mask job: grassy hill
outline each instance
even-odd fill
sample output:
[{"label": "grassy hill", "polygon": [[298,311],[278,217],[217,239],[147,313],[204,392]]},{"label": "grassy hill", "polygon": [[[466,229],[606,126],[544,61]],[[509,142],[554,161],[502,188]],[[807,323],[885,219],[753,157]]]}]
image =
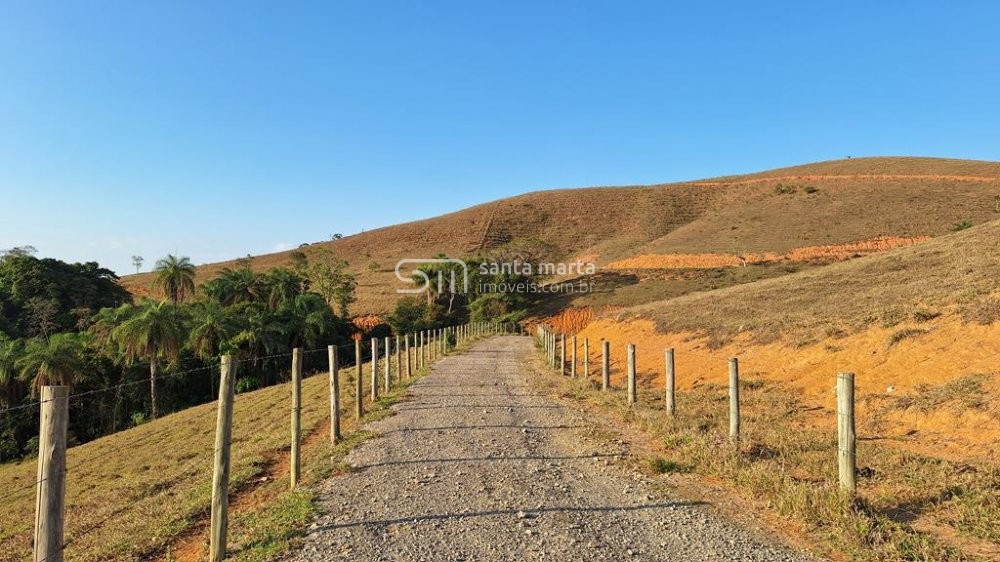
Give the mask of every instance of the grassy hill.
[{"label": "grassy hill", "polygon": [[[394,265],[402,257],[431,257],[439,253],[457,257],[469,256],[531,241],[542,241],[554,259],[586,258],[601,265],[641,254],[785,252],[804,246],[852,243],[883,235],[904,237],[939,236],[965,220],[977,225],[999,217],[1000,163],[926,158],[857,158],[785,168],[749,175],[650,186],[604,187],[542,191],[500,200],[429,219],[391,226],[300,249],[319,260],[328,253],[347,260],[360,280],[354,314],[382,313],[391,309],[396,299]],[[288,263],[290,251],[254,257],[253,266],[261,269]],[[149,290],[150,274],[124,277],[123,283],[138,294]],[[200,266],[199,279],[209,280],[232,261]]]},{"label": "grassy hill", "polygon": [[[146,560],[181,561],[206,560],[217,405],[213,402],[168,415],[137,427],[70,448],[67,452],[66,560]],[[231,454],[229,560],[268,560],[288,546],[288,541],[301,533],[313,511],[307,486],[342,468],[340,461],[350,448],[371,435],[359,429],[353,415],[355,376],[354,366],[341,367],[342,425],[346,440],[335,447],[329,443],[329,377],[322,375],[305,377],[302,388],[303,488],[288,492],[290,385],[285,384],[236,395]],[[0,495],[5,509],[0,510],[0,562],[23,561],[31,557],[37,460],[0,465]],[[366,404],[366,422],[389,414],[388,406],[403,396],[411,378],[373,404]],[[305,357],[321,366],[325,361],[325,349]],[[364,378],[370,373],[370,366],[364,365]]]}]

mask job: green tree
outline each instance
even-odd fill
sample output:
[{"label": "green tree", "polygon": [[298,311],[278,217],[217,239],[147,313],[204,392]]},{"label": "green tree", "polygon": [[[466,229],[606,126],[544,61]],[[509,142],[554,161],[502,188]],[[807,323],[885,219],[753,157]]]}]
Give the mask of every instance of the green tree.
[{"label": "green tree", "polygon": [[59,385],[72,386],[85,376],[84,361],[87,339],[85,334],[69,333],[53,334],[49,339],[35,338],[28,340],[23,353],[15,362],[20,379],[29,385],[34,393],[39,387],[47,385]]},{"label": "green tree", "polygon": [[0,333],[0,401],[6,406],[13,404],[19,397],[21,393],[21,386],[18,377],[17,361],[21,354],[23,344],[21,340],[11,340]]},{"label": "green tree", "polygon": [[356,299],[355,294],[357,283],[355,276],[347,271],[348,261],[337,258],[331,258],[328,262],[314,263],[309,269],[310,288],[325,298],[330,307],[334,307],[339,315],[343,318],[349,317],[349,307]]},{"label": "green tree", "polygon": [[226,306],[243,303],[263,302],[267,287],[262,276],[253,271],[248,260],[244,261],[235,268],[225,268],[218,277],[204,284],[201,289],[207,297]]},{"label": "green tree", "polygon": [[215,301],[205,300],[194,304],[191,308],[191,323],[187,341],[187,345],[195,355],[205,361],[211,361],[218,357],[222,350],[228,347],[232,338],[238,333],[239,326],[230,311]]},{"label": "green tree", "polygon": [[176,305],[182,303],[189,297],[193,296],[195,292],[195,283],[196,269],[188,257],[178,257],[168,253],[166,257],[157,261],[154,270],[156,277],[154,281],[154,287],[160,289],[171,302]]},{"label": "green tree", "polygon": [[185,341],[186,319],[181,309],[170,302],[156,302],[148,300],[137,306],[137,310],[116,327],[111,334],[112,339],[120,345],[126,361],[131,364],[141,359],[149,360],[150,366],[150,397],[152,418],[157,418],[159,413],[158,407],[157,384],[160,362],[163,358],[176,362]]},{"label": "green tree", "polygon": [[417,332],[428,328],[428,309],[427,305],[411,295],[398,300],[395,308],[386,320],[396,334]]}]

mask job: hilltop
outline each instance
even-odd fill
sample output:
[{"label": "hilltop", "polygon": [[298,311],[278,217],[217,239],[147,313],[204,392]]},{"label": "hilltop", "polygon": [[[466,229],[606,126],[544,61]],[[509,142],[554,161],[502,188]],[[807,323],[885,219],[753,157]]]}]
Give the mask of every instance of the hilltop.
[{"label": "hilltop", "polygon": [[[391,309],[396,299],[394,265],[402,257],[471,256],[525,244],[540,246],[553,259],[584,259],[603,266],[628,258],[653,255],[785,253],[804,247],[859,243],[886,236],[906,239],[939,236],[961,223],[979,224],[997,218],[1000,190],[1000,163],[929,158],[885,157],[829,161],[738,176],[646,186],[596,187],[535,192],[487,203],[437,217],[373,230],[337,240],[307,245],[299,249],[314,260],[331,255],[347,260],[360,281],[354,314],[381,314]],[[261,269],[289,263],[291,251],[253,257],[253,267]],[[150,274],[123,277],[123,285],[140,295],[149,290]],[[209,280],[233,261],[199,266],[199,281]],[[768,269],[746,281],[785,273]],[[649,298],[663,295],[658,288]]]}]

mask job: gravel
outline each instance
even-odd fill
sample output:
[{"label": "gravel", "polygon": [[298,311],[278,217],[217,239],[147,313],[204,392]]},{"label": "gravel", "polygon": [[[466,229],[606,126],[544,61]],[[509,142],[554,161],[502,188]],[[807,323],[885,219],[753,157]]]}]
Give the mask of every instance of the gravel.
[{"label": "gravel", "polygon": [[702,505],[663,495],[643,476],[615,461],[625,454],[621,445],[585,439],[588,420],[532,391],[523,359],[534,350],[530,338],[507,336],[480,341],[464,354],[446,357],[435,365],[432,373],[411,387],[412,399],[394,406],[398,413],[368,426],[381,436],[361,445],[347,457],[352,473],[327,480],[317,489],[322,515],[311,525],[301,549],[286,556],[285,560],[307,561],[343,559],[436,561],[507,560],[576,560],[777,561],[814,560],[781,546],[765,543],[758,534],[735,526]]}]

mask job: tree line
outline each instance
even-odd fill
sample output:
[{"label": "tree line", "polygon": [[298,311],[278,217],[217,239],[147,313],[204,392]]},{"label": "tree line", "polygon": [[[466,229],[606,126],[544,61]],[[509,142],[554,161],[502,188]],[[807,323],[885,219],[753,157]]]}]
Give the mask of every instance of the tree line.
[{"label": "tree line", "polygon": [[[196,269],[188,258],[169,255],[155,263],[153,288],[159,297],[136,300],[118,284],[118,276],[95,263],[71,264],[49,258],[37,259],[31,247],[10,249],[0,256],[0,411],[0,462],[36,453],[37,441],[37,408],[21,407],[35,402],[40,385],[69,385],[74,393],[104,389],[71,404],[71,442],[84,442],[214,398],[217,357],[226,352],[241,360],[237,390],[244,391],[279,382],[285,374],[285,363],[267,357],[288,352],[289,348],[347,344],[356,330],[347,318],[357,283],[343,260],[331,259],[312,263],[303,255],[294,255],[291,266],[255,272],[247,258],[224,270],[217,277],[196,286]],[[166,377],[165,372],[190,374]]]}]

